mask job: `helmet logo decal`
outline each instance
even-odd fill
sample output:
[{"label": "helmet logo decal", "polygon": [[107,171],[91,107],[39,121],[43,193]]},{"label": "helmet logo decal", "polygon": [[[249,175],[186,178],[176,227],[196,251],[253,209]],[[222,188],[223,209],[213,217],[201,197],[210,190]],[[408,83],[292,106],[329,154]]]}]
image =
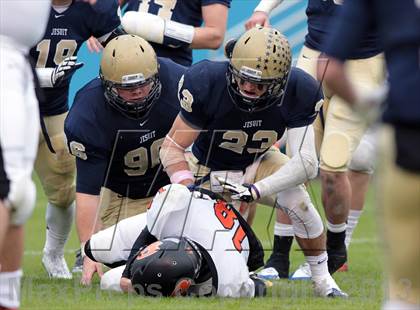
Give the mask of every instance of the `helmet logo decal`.
[{"label": "helmet logo decal", "polygon": [[142,250],[140,252],[137,256],[136,260],[144,259],[145,258],[152,255],[157,252],[160,248],[160,246],[162,243],[158,241],[153,243]]},{"label": "helmet logo decal", "polygon": [[181,279],[176,285],[176,286],[172,294],[171,295],[172,297],[179,296],[186,296],[188,292],[188,290],[192,283],[191,279]]}]

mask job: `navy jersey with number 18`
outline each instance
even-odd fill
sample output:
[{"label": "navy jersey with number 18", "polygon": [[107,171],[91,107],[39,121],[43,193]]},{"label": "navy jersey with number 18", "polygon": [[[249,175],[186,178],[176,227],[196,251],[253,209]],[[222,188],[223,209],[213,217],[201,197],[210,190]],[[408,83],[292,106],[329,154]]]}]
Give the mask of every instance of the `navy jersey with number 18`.
[{"label": "navy jersey with number 18", "polygon": [[[97,12],[88,3],[77,1],[73,1],[71,5],[64,11],[60,13],[53,8],[51,8],[49,19],[43,39],[35,46],[30,51],[31,56],[36,60],[36,67],[41,68],[54,68],[58,65],[66,58],[72,56],[76,56],[83,43],[91,36],[99,38],[112,31],[120,25],[120,20],[117,14],[117,5],[116,1],[110,0],[105,0],[113,2],[111,9],[104,13]],[[62,114],[68,110],[68,96],[70,80],[65,80],[60,86],[52,88],[44,88],[45,102],[39,106],[42,115],[47,116]]]}]

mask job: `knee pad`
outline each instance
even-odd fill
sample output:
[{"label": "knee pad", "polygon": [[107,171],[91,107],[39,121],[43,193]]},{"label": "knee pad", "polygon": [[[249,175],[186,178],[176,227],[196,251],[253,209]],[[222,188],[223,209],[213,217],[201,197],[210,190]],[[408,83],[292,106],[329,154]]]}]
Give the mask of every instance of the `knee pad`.
[{"label": "knee pad", "polygon": [[318,212],[313,205],[308,194],[303,185],[299,185],[299,186],[279,192],[277,195],[277,206],[281,208],[290,218],[292,222],[294,233],[297,237],[308,239],[313,239],[320,236],[324,231],[322,220]]},{"label": "knee pad", "polygon": [[36,189],[35,185],[32,180],[29,176],[25,174],[17,178],[11,182],[11,189],[8,197],[11,207],[11,223],[14,225],[23,225],[31,215],[35,205],[36,199]]},{"label": "knee pad", "polygon": [[321,160],[321,168],[328,171],[347,171],[347,166],[350,160],[350,142],[348,137],[344,134],[340,132],[332,132],[325,137],[322,143],[320,154]]},{"label": "knee pad", "polygon": [[361,172],[369,174],[373,174],[375,163],[375,152],[373,144],[365,139],[362,139],[359,145],[356,150],[353,154],[351,161],[348,167],[349,169],[357,172]]}]

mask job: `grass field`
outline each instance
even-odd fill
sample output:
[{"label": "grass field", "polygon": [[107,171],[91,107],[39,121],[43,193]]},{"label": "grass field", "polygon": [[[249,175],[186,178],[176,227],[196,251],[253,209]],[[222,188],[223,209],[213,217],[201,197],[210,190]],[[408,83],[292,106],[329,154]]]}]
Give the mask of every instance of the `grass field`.
[{"label": "grass field", "polygon": [[[41,253],[45,238],[45,209],[46,201],[42,191],[38,190],[37,207],[31,219],[26,226],[26,244],[24,262],[24,278],[22,282],[22,309],[165,309],[314,309],[379,309],[382,302],[383,292],[380,244],[377,237],[377,229],[372,194],[369,193],[366,207],[355,233],[349,254],[349,272],[334,274],[335,278],[340,287],[350,295],[349,300],[333,300],[313,297],[311,282],[307,281],[275,281],[273,287],[269,289],[267,297],[261,299],[181,298],[172,299],[154,298],[142,298],[136,295],[125,295],[100,291],[97,280],[91,287],[80,287],[79,282],[80,278],[76,277],[72,280],[49,280],[41,264]],[[270,248],[271,233],[267,234],[267,228],[272,210],[266,207],[261,207],[258,211],[254,229],[266,248]],[[74,261],[74,252],[79,244],[74,230],[66,247],[66,258],[70,268]],[[292,272],[303,260],[303,256],[294,242],[292,253]],[[317,182],[312,182],[311,191],[319,194],[319,188]],[[316,205],[321,208],[319,197],[315,197]],[[270,252],[266,251],[265,258],[269,258]]]}]

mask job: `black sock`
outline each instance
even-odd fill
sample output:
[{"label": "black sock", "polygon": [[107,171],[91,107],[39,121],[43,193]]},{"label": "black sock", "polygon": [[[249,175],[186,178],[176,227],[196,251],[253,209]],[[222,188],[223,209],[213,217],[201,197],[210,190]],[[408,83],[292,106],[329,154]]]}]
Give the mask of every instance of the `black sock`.
[{"label": "black sock", "polygon": [[327,249],[330,250],[340,250],[344,247],[345,249],[345,243],[346,231],[344,230],[343,232],[335,233],[328,230],[327,231]]},{"label": "black sock", "polygon": [[291,246],[293,242],[293,236],[280,236],[274,235],[274,239],[273,254],[280,254],[289,257]]}]

